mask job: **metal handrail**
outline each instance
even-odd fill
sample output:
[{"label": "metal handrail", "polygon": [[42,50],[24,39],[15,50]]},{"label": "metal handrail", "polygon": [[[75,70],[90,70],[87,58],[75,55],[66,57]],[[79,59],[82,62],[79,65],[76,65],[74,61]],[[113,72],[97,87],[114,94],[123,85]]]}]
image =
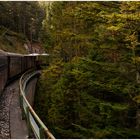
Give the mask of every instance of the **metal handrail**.
[{"label": "metal handrail", "polygon": [[[20,93],[21,101],[22,111],[23,111],[25,115],[27,120],[28,128],[34,132],[35,136],[37,139],[42,138],[46,138],[46,136],[51,139],[55,139],[55,138],[45,125],[38,116],[33,109],[26,98],[25,89],[27,85],[27,83],[31,78],[40,73],[39,71],[33,72],[31,74],[31,71],[28,71],[24,73],[21,77],[19,83],[20,89]],[[35,127],[35,125],[38,129],[37,131]],[[35,124],[33,127],[33,123]]]}]

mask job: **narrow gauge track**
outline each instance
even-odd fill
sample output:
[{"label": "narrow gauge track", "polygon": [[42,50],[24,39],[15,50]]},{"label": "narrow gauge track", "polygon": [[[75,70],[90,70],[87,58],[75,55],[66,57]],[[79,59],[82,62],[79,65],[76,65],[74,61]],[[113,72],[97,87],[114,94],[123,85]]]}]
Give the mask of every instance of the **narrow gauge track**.
[{"label": "narrow gauge track", "polygon": [[[41,73],[39,71],[33,72],[31,71],[33,70],[29,70],[24,73],[20,79],[19,81],[19,79],[10,83],[10,84],[6,86],[0,98],[0,139],[27,139],[30,135],[30,138],[44,138],[55,139],[55,137],[50,133],[48,129],[40,119],[34,111],[28,102],[25,96],[24,91],[27,85],[26,85],[31,78],[37,74]],[[29,120],[27,117],[24,121],[22,117],[23,109],[26,117],[30,116],[29,117]],[[19,98],[20,100],[22,96],[23,100],[22,105],[23,108],[21,110],[21,104]],[[32,134],[35,133],[32,136],[29,130],[29,127],[32,128]],[[30,126],[28,125],[29,123],[30,125]],[[20,87],[19,85],[20,82]]]},{"label": "narrow gauge track", "polygon": [[20,115],[21,115],[19,99],[19,88],[18,84],[19,80],[18,80],[11,82],[4,90],[2,96],[1,94],[0,103],[0,139],[4,139],[19,138],[27,138],[28,136],[28,132],[26,126],[26,122],[23,122],[23,121]]},{"label": "narrow gauge track", "polygon": [[0,139],[9,139],[11,137],[10,128],[10,106],[13,94],[12,94],[15,90],[15,82],[12,82],[14,83],[8,85],[5,89],[2,95],[1,94],[0,103]]}]

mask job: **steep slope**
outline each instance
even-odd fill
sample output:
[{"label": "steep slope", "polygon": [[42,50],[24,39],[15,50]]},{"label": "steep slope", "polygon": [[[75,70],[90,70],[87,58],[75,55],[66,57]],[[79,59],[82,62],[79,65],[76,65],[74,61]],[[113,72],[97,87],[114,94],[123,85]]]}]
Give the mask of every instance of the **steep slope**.
[{"label": "steep slope", "polygon": [[28,53],[28,51],[27,44],[30,42],[21,34],[19,34],[8,29],[1,26],[0,27],[0,49],[5,51],[17,53],[21,53],[23,54]]}]

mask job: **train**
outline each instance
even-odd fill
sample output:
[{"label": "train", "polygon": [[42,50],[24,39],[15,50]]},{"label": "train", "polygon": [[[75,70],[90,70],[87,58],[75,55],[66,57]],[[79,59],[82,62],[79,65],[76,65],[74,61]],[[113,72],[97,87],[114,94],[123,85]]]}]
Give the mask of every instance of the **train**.
[{"label": "train", "polygon": [[33,68],[37,69],[38,65],[39,65],[38,62],[38,55],[36,54],[28,54],[24,55],[22,54],[12,53],[8,52],[0,51],[0,96],[5,87],[8,82],[9,81],[10,81],[19,75],[21,75],[21,74],[29,69]]}]

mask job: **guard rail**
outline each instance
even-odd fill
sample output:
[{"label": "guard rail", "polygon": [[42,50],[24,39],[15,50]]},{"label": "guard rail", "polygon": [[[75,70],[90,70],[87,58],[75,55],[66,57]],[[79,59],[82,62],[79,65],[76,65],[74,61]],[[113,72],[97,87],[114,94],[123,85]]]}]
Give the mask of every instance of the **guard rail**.
[{"label": "guard rail", "polygon": [[55,139],[55,138],[45,125],[38,116],[33,109],[26,98],[26,90],[25,90],[28,84],[28,83],[31,79],[41,73],[39,72],[41,71],[36,71],[34,72],[30,70],[30,71],[25,72],[21,77],[19,82],[20,90],[20,100],[22,111],[22,112],[24,115],[27,121],[27,122],[29,133],[30,135],[30,132],[33,132],[36,138],[39,139],[44,139],[46,138],[51,139]]}]

